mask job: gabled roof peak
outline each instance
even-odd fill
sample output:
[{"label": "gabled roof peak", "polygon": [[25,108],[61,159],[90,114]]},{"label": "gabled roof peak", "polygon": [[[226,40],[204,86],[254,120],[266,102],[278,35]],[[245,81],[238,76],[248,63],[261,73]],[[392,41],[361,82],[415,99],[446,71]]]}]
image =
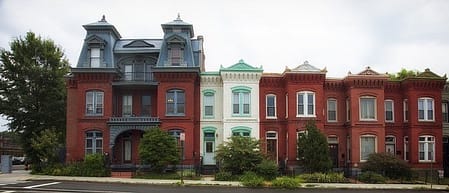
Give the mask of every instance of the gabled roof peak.
[{"label": "gabled roof peak", "polygon": [[263,70],[262,66],[258,68],[256,67],[254,67],[246,63],[245,63],[243,59],[240,59],[239,62],[227,68],[225,68],[221,67],[220,71],[245,71],[258,72],[262,72]]},{"label": "gabled roof peak", "polygon": [[322,70],[312,65],[306,60],[303,64],[300,65],[295,68],[291,69],[288,69],[288,67],[286,67],[286,71],[289,72],[309,73],[326,73],[326,70],[324,69]]},{"label": "gabled roof peak", "polygon": [[357,74],[360,75],[381,75],[381,74],[373,70],[368,66],[367,66],[364,71],[363,71]]}]

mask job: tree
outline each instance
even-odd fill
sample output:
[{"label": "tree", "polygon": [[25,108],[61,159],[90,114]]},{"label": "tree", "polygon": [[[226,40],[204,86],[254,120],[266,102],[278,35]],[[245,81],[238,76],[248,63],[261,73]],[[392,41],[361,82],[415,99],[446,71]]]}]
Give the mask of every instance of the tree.
[{"label": "tree", "polygon": [[62,49],[49,39],[43,39],[32,32],[28,32],[24,38],[20,37],[13,40],[10,44],[11,52],[4,49],[0,49],[0,114],[5,115],[10,122],[8,125],[10,130],[18,134],[25,154],[34,166],[33,170],[39,170],[41,160],[31,143],[33,138],[39,137],[43,130],[50,128],[55,130],[60,138],[56,139],[61,143],[64,143],[65,136],[66,98],[65,82],[64,75],[68,74],[69,66],[68,61],[65,57]]},{"label": "tree", "polygon": [[407,70],[403,68],[402,68],[400,72],[398,72],[395,74],[390,74],[389,76],[391,80],[402,80],[409,77],[416,77],[419,73],[418,71],[408,70]]},{"label": "tree", "polygon": [[180,155],[179,153],[176,139],[165,132],[158,128],[152,128],[147,130],[146,130],[140,142],[139,147],[139,154],[141,161],[145,164],[150,164],[152,170],[161,174],[167,166],[171,164],[178,164]]},{"label": "tree", "polygon": [[62,148],[63,144],[60,141],[61,136],[58,136],[62,134],[62,133],[57,131],[56,129],[44,129],[39,133],[35,133],[35,137],[31,138],[31,145],[36,155],[41,161],[42,162],[51,165],[58,162],[59,160],[59,156],[57,153],[60,148]]},{"label": "tree", "polygon": [[263,160],[263,155],[259,147],[260,143],[256,139],[247,137],[237,136],[230,137],[230,141],[220,144],[216,151],[216,159],[220,161],[220,165],[221,169],[227,172],[230,172],[234,175],[239,175],[246,171],[255,171],[256,166]]},{"label": "tree", "polygon": [[316,172],[328,172],[332,166],[332,162],[329,156],[329,152],[327,140],[325,136],[318,130],[314,121],[308,121],[305,127],[305,132],[299,137],[298,142],[298,154],[299,160],[302,165],[306,171],[311,173]]}]

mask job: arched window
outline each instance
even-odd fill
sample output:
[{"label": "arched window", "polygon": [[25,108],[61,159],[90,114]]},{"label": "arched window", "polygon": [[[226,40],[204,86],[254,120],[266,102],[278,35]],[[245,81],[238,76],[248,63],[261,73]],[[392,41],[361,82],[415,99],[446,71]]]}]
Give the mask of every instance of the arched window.
[{"label": "arched window", "polygon": [[432,98],[423,97],[418,99],[418,120],[421,121],[434,121],[434,99]]},{"label": "arched window", "polygon": [[86,92],[86,107],[85,112],[86,116],[101,116],[103,115],[104,101],[104,92],[102,91],[97,90],[94,90]]},{"label": "arched window", "polygon": [[85,134],[85,155],[90,154],[103,153],[103,135],[101,131],[87,131]]},{"label": "arched window", "polygon": [[422,162],[429,162],[434,161],[435,155],[435,136],[425,135],[423,136],[419,136],[419,161]]},{"label": "arched window", "polygon": [[171,89],[173,90],[168,90],[166,94],[166,115],[173,116],[181,116],[185,115],[185,94],[183,90],[175,89]]},{"label": "arched window", "polygon": [[376,99],[375,97],[367,96],[363,96],[359,98],[360,104],[360,120],[363,121],[372,121],[377,119]]},{"label": "arched window", "polygon": [[297,117],[315,117],[315,93],[310,91],[302,91],[297,93]]},{"label": "arched window", "polygon": [[185,141],[181,140],[181,134],[184,134],[184,131],[180,129],[170,129],[169,131],[168,129],[168,134],[175,138],[177,142],[177,145],[180,150],[180,157],[185,158],[184,149],[184,145]]},{"label": "arched window", "polygon": [[232,90],[232,102],[233,106],[232,107],[232,115],[235,116],[249,116],[250,114],[250,104],[251,88],[249,87],[243,86],[239,86],[237,87],[233,87]]},{"label": "arched window", "polygon": [[234,136],[239,136],[250,137],[251,133],[251,128],[247,127],[239,126],[241,127],[235,127],[231,129],[233,137]]},{"label": "arched window", "polygon": [[372,135],[364,135],[360,137],[360,161],[366,161],[368,158],[370,154],[375,153],[377,152],[376,145],[377,141],[376,136]]},{"label": "arched window", "polygon": [[272,94],[268,94],[267,96],[266,94],[266,118],[269,119],[275,119],[277,115],[276,114],[276,95]]}]

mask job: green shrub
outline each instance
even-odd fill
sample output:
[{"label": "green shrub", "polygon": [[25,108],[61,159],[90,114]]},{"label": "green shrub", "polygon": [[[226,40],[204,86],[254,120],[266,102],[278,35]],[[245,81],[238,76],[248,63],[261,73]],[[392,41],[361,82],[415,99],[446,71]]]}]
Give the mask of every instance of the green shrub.
[{"label": "green shrub", "polygon": [[256,173],[252,172],[245,172],[240,178],[240,180],[244,186],[251,187],[260,187],[262,186],[264,181],[263,177],[258,176]]},{"label": "green shrub", "polygon": [[278,188],[289,189],[294,189],[299,187],[300,185],[300,180],[298,179],[287,177],[279,177],[281,178],[276,178],[276,179],[272,181],[272,187]]},{"label": "green shrub", "polygon": [[297,177],[304,180],[304,182],[315,183],[345,183],[350,181],[348,179],[344,177],[343,173],[326,173],[328,174],[322,173],[314,173],[310,174],[302,174]]},{"label": "green shrub", "polygon": [[219,171],[221,172],[216,173],[215,176],[215,180],[220,181],[234,181],[235,179],[235,178],[232,174],[231,172]]},{"label": "green shrub", "polygon": [[371,171],[385,176],[392,179],[410,179],[412,175],[411,169],[407,162],[404,161],[389,153],[375,153],[370,155],[368,159],[362,166],[362,171]]},{"label": "green shrub", "polygon": [[359,177],[359,180],[366,183],[371,183],[376,184],[385,183],[386,179],[381,175],[377,173],[370,171],[365,171],[367,172],[363,172]]},{"label": "green shrub", "polygon": [[65,165],[61,164],[57,164],[49,165],[43,168],[41,174],[47,175],[62,176],[84,176],[97,177],[110,176],[110,171],[105,167],[103,156],[99,154],[94,154],[90,155],[86,155],[84,162],[76,162]]},{"label": "green shrub", "polygon": [[276,163],[274,161],[270,160],[264,159],[261,163],[256,166],[256,173],[260,176],[264,178],[265,180],[270,181],[276,178],[278,174],[278,167]]}]

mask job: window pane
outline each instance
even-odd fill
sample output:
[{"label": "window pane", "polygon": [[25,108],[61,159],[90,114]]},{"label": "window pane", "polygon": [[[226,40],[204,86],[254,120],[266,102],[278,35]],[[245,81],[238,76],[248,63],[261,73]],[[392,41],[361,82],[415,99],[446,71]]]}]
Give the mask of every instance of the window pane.
[{"label": "window pane", "polygon": [[97,139],[96,142],[96,148],[102,148],[102,140],[101,139]]},{"label": "window pane", "polygon": [[93,143],[92,139],[86,139],[86,148],[92,148],[93,147]]},{"label": "window pane", "polygon": [[375,99],[373,98],[362,98],[360,99],[361,105],[361,118],[364,119],[375,119]]},{"label": "window pane", "polygon": [[328,116],[328,120],[332,121],[336,121],[336,100],[332,99],[329,99],[327,103]]},{"label": "window pane", "polygon": [[133,80],[132,75],[133,74],[132,65],[125,65],[124,70],[125,68],[125,80]]},{"label": "window pane", "polygon": [[206,142],[206,153],[213,153],[213,142]]},{"label": "window pane", "polygon": [[239,97],[239,93],[235,92],[234,94],[233,92],[233,114],[239,114],[240,110],[239,112],[239,102],[240,104]]},{"label": "window pane", "polygon": [[94,95],[93,97],[93,92],[87,92],[86,95],[86,114],[92,114],[94,113],[93,106],[93,101]]},{"label": "window pane", "polygon": [[213,109],[214,99],[214,95],[205,95],[204,98],[204,107],[205,115],[208,116],[213,116]]},{"label": "window pane", "polygon": [[168,91],[166,94],[166,113],[169,114],[174,114],[175,112],[174,106],[175,102],[175,95],[174,91]]},{"label": "window pane", "polygon": [[432,99],[428,99],[427,102],[427,109],[428,109],[427,113],[428,119],[426,120],[433,120],[433,101]]},{"label": "window pane", "polygon": [[307,98],[308,102],[308,106],[307,113],[309,115],[313,115],[314,113],[314,101],[313,94],[309,93],[308,95],[307,93],[308,99]]},{"label": "window pane", "polygon": [[298,94],[298,107],[297,111],[298,109],[298,114],[300,115],[304,115],[304,94]]},{"label": "window pane", "polygon": [[143,95],[145,96],[142,96],[142,102],[141,100],[142,104],[141,115],[146,116],[150,116],[151,114],[151,96],[147,95]]},{"label": "window pane", "polygon": [[373,137],[362,137],[361,140],[361,160],[367,160],[370,154],[375,153],[375,138]]},{"label": "window pane", "polygon": [[100,65],[100,49],[98,48],[91,48],[90,55],[91,53],[90,59],[90,63],[91,67],[99,67]]},{"label": "window pane", "polygon": [[96,112],[94,113],[98,114],[102,114],[103,112],[103,92],[96,92],[96,110],[95,110]]}]

